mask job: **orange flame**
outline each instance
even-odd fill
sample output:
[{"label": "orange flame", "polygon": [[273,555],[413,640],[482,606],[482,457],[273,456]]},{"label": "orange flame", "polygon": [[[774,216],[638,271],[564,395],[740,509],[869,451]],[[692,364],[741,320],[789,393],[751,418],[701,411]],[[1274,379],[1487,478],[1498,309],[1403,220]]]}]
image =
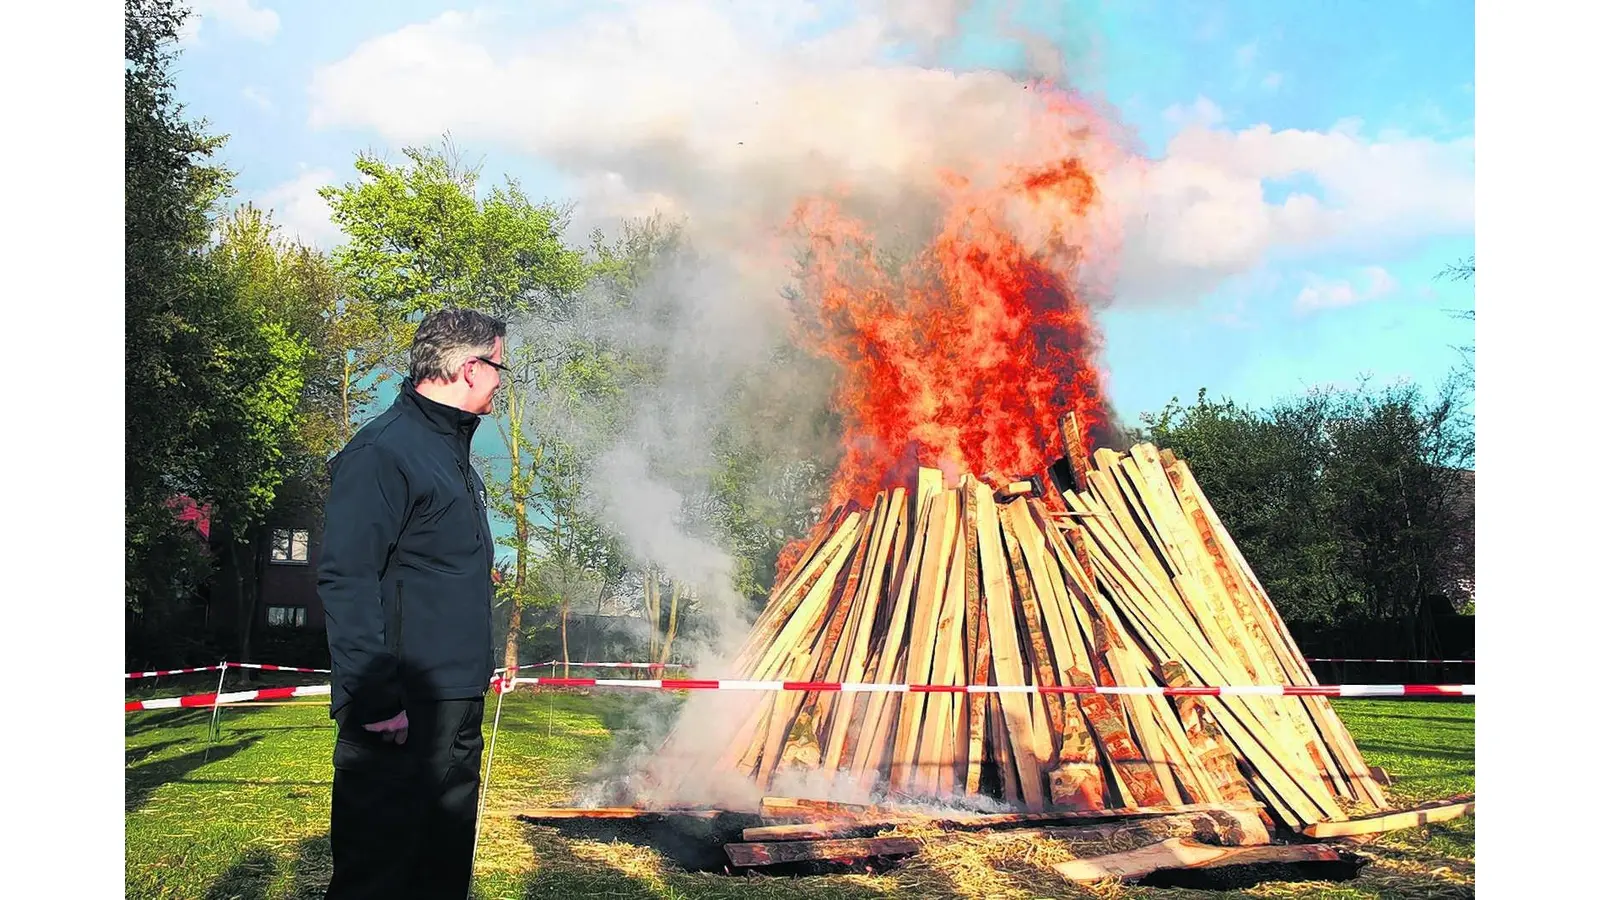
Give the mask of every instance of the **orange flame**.
[{"label": "orange flame", "polygon": [[[1079,289],[1079,266],[1099,225],[1092,217],[1102,199],[1083,130],[1059,125],[1055,159],[1045,164],[1007,165],[991,187],[980,186],[978,176],[943,172],[938,232],[899,266],[879,245],[871,229],[831,200],[816,197],[800,203],[794,220],[809,250],[800,274],[800,301],[794,305],[799,344],[839,364],[833,406],[842,423],[842,458],[830,489],[829,508],[853,501],[867,507],[879,489],[911,481],[918,465],[941,468],[949,474],[1038,474],[1062,454],[1059,420],[1073,410],[1091,434],[1109,420],[1097,362],[1102,336]],[[1072,102],[1061,93],[1051,97],[1056,113]],[[800,547],[790,547],[782,556],[791,563]]]}]

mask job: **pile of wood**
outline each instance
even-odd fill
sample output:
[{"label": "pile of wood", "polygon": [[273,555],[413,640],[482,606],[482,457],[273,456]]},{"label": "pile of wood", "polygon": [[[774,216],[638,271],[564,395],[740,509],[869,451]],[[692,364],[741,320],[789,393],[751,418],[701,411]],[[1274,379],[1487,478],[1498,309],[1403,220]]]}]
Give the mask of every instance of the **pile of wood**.
[{"label": "pile of wood", "polygon": [[[736,677],[763,681],[925,684],[1176,686],[1317,683],[1282,620],[1183,461],[1148,444],[1087,454],[1071,417],[1063,425],[1070,477],[946,476],[924,468],[915,486],[882,491],[870,507],[836,510],[771,597],[736,662]],[[1332,707],[1321,697],[786,691],[765,694],[716,764],[740,771],[765,792],[787,771],[893,798],[935,798],[945,803],[981,795],[1023,811],[1089,811],[1258,801],[1277,823],[1295,829],[1345,819],[1351,805],[1385,810],[1387,801]]]},{"label": "pile of wood", "polygon": [[1358,863],[1361,859],[1344,852],[1385,832],[1450,820],[1475,812],[1474,797],[1465,795],[1401,810],[1391,810],[1310,826],[1304,835],[1289,835],[1280,842],[1269,832],[1260,801],[1075,811],[992,813],[911,811],[899,806],[858,804],[767,795],[750,814],[703,808],[647,810],[635,807],[595,808],[541,808],[506,811],[529,823],[560,828],[572,822],[627,822],[656,834],[669,833],[681,860],[687,836],[698,836],[720,847],[720,855],[701,850],[694,855],[696,870],[744,869],[812,863],[858,863],[868,860],[903,858],[938,848],[1024,840],[1065,842],[1073,858],[1050,866],[1068,880],[1094,882],[1111,876],[1131,880],[1159,871],[1282,863]]}]

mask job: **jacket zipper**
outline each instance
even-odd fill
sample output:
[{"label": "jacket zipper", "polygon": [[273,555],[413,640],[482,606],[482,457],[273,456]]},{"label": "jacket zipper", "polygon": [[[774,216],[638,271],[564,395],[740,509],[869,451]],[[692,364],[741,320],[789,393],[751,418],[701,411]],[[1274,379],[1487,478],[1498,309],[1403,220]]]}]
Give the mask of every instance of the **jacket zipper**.
[{"label": "jacket zipper", "polygon": [[397,659],[403,657],[403,617],[404,613],[403,596],[403,580],[396,580],[396,602],[395,655]]}]

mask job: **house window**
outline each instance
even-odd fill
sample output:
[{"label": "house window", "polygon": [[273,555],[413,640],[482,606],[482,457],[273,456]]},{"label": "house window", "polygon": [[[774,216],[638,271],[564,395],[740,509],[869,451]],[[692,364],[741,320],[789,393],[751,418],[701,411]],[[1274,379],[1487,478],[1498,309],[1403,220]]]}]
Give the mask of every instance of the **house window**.
[{"label": "house window", "polygon": [[267,610],[267,625],[278,627],[304,627],[306,622],[306,608],[302,606],[270,606]]},{"label": "house window", "polygon": [[271,562],[278,564],[308,564],[309,531],[304,529],[274,529],[272,537]]}]

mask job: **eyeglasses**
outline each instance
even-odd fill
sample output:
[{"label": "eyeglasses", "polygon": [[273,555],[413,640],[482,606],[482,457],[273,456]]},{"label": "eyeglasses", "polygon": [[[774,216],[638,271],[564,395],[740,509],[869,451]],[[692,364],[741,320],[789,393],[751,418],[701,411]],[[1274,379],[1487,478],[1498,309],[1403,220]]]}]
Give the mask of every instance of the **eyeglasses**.
[{"label": "eyeglasses", "polygon": [[510,367],[494,361],[483,356],[477,356],[473,358],[486,364],[503,373],[512,371]]}]

